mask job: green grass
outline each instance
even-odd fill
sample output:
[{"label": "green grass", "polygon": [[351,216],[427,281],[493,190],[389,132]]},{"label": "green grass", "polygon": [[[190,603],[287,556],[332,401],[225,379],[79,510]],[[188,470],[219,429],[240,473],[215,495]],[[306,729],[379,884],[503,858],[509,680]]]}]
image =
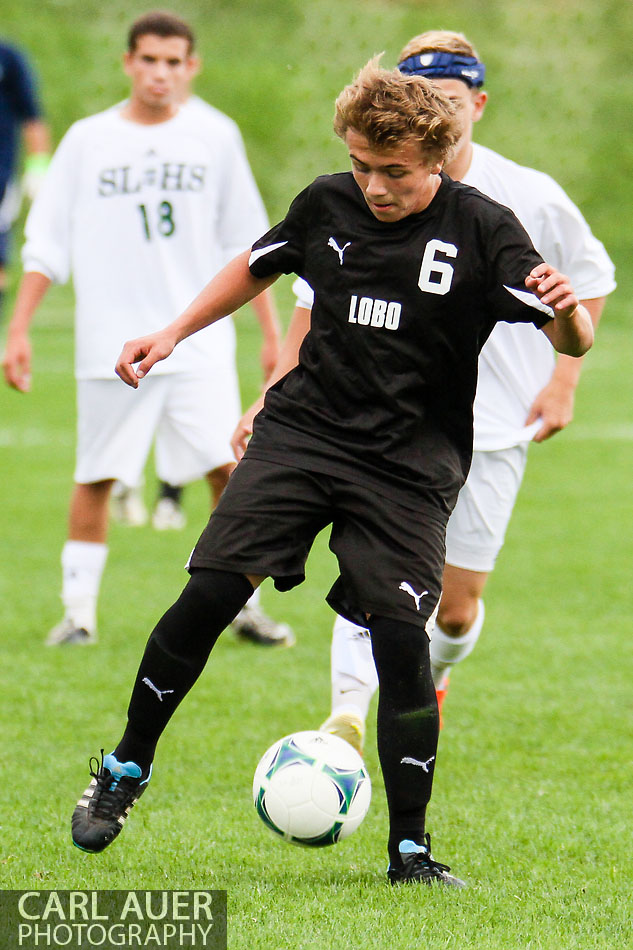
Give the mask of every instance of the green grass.
[{"label": "green grass", "polygon": [[[535,446],[505,548],[488,588],[486,630],[477,651],[453,675],[429,821],[438,856],[473,885],[460,894],[390,889],[384,884],[386,810],[371,723],[366,757],[375,787],[371,811],[358,832],[336,848],[313,852],[279,842],[260,823],[250,801],[251,776],[259,756],[280,734],[317,725],[328,711],[330,612],[322,599],[336,572],[323,537],[315,544],[305,585],[284,596],[265,590],[266,608],[294,625],[299,643],[292,651],[269,652],[222,637],[200,682],[183,705],[160,746],[152,788],[135,811],[120,841],[101,856],[87,856],[70,847],[69,816],[87,780],[88,756],[117,739],[140,652],[151,626],[185,583],[183,564],[207,516],[205,487],[198,483],[185,494],[190,524],[180,535],[113,526],[100,606],[99,647],[55,652],[42,647],[43,637],[59,615],[60,555],[73,467],[72,297],[67,287],[51,292],[34,330],[34,391],[26,396],[0,389],[1,510],[0,567],[0,663],[2,673],[0,825],[0,881],[3,888],[227,888],[230,948],[345,950],[350,947],[599,950],[633,945],[630,926],[632,833],[629,814],[632,775],[633,677],[630,567],[633,557],[630,475],[633,465],[630,299],[631,144],[625,137],[633,92],[630,49],[631,5],[620,1],[580,8],[568,2],[454,2],[439,16],[427,3],[236,0],[209,5],[178,4],[197,23],[206,64],[199,90],[239,120],[272,217],[278,217],[298,188],[318,172],[344,166],[344,155],[329,129],[332,98],[366,57],[384,48],[390,63],[411,33],[433,26],[459,27],[474,38],[489,64],[491,103],[478,140],[552,173],[581,205],[616,261],[620,286],[607,308],[598,341],[587,361],[572,427],[543,446]],[[57,138],[72,119],[110,103],[126,92],[116,64],[129,5],[25,0],[4,13],[3,30],[36,54]],[[238,317],[245,401],[257,392],[256,327],[250,314]],[[287,281],[277,295],[285,317],[291,304]]]}]

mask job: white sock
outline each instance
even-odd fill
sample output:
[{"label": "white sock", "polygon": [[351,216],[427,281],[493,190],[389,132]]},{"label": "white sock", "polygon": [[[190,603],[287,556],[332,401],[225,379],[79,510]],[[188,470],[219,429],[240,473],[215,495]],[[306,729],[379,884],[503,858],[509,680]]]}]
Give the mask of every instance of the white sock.
[{"label": "white sock", "polygon": [[477,614],[473,623],[466,633],[459,637],[449,637],[441,628],[437,621],[432,637],[430,647],[431,669],[432,675],[436,688],[442,688],[445,676],[451,667],[465,659],[473,650],[480,635],[484,621],[485,613],[483,600],[479,599]]},{"label": "white sock", "polygon": [[61,561],[62,565],[62,601],[66,617],[70,617],[77,627],[82,627],[91,632],[96,631],[96,608],[101,579],[107,558],[108,548],[106,544],[71,540],[66,542],[62,551]]},{"label": "white sock", "polygon": [[334,625],[331,652],[332,712],[355,711],[364,721],[367,717],[370,701],[378,685],[369,631],[337,615]]}]

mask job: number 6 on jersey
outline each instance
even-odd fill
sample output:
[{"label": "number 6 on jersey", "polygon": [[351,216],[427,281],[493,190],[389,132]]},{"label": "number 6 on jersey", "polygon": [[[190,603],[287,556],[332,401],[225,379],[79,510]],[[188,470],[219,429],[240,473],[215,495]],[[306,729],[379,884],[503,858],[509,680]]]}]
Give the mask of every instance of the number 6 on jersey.
[{"label": "number 6 on jersey", "polygon": [[[421,291],[441,295],[446,294],[450,289],[454,272],[454,268],[446,261],[434,259],[437,251],[451,258],[456,258],[458,251],[457,247],[453,244],[443,242],[438,239],[433,239],[427,243],[423,257],[418,281],[418,285]],[[439,274],[439,280],[431,280],[431,274]]]}]

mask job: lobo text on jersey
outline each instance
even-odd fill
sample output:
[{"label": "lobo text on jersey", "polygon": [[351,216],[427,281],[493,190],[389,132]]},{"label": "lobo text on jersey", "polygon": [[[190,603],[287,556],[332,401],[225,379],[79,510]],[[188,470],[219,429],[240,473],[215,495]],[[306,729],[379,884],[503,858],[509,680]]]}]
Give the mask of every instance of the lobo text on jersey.
[{"label": "lobo text on jersey", "polygon": [[351,295],[348,322],[363,325],[394,330],[398,329],[400,323],[401,309],[401,304],[393,301],[387,301],[364,296],[359,299],[357,295]]}]

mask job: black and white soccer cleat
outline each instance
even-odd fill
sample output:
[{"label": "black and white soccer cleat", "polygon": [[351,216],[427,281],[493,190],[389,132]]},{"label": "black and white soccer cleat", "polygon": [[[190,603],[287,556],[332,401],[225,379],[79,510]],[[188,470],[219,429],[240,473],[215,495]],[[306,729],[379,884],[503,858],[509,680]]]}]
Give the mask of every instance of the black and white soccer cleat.
[{"label": "black and white soccer cleat", "polygon": [[435,884],[453,886],[461,888],[468,887],[465,882],[449,873],[450,867],[434,860],[431,855],[430,844],[430,836],[427,832],[425,836],[425,845],[419,845],[410,840],[404,840],[400,842],[399,849],[402,865],[398,867],[388,867],[388,878],[391,884],[412,883],[421,883],[430,886]]},{"label": "black and white soccer cleat", "polygon": [[103,851],[119,834],[131,809],[145,790],[151,776],[151,766],[145,776],[137,764],[131,761],[120,763],[113,754],[104,755],[101,749],[101,765],[96,757],[92,757],[89,764],[92,780],[79,801],[72,815],[72,839],[75,846],[83,851],[94,853]]}]

